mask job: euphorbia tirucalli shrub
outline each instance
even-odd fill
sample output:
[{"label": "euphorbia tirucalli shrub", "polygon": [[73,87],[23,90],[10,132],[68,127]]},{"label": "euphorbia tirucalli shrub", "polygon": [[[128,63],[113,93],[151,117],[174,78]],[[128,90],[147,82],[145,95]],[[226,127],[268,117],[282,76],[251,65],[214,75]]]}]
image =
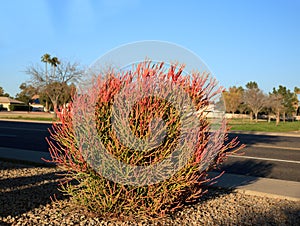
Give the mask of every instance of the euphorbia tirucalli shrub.
[{"label": "euphorbia tirucalli shrub", "polygon": [[212,122],[208,120],[206,110],[213,101],[215,97],[221,93],[222,89],[217,89],[217,82],[207,74],[195,72],[183,75],[184,65],[174,64],[167,68],[163,63],[154,63],[150,61],[144,61],[133,67],[131,71],[119,72],[110,69],[104,74],[100,74],[87,91],[74,96],[73,101],[66,113],[60,115],[60,123],[54,123],[49,142],[52,161],[68,172],[61,184],[61,190],[69,195],[76,204],[102,216],[109,217],[148,217],[157,218],[173,212],[180,208],[185,204],[197,201],[204,194],[207,183],[213,181],[208,176],[207,172],[217,167],[225,160],[227,155],[232,153],[241,148],[236,139],[227,142],[227,132],[226,123],[223,119],[217,127],[212,130]]}]

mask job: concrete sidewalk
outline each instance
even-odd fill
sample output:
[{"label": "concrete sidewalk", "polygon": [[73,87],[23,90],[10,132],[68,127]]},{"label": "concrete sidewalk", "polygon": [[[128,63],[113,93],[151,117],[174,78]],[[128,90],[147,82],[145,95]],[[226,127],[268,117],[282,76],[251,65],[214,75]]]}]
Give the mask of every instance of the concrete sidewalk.
[{"label": "concrete sidewalk", "polygon": [[[225,173],[224,175],[217,179],[217,183],[212,186],[230,189],[232,189],[237,192],[259,196],[274,198],[285,199],[295,201],[300,201],[300,182],[282,180],[266,178],[256,177]],[[17,160],[42,164],[43,163],[46,164],[41,158],[47,159],[51,160],[50,154],[46,152],[38,152],[29,150],[25,150],[0,147],[0,158]],[[210,172],[209,175],[211,177],[215,177],[220,174],[215,172]]]},{"label": "concrete sidewalk", "polygon": [[[248,176],[233,174],[226,173],[217,179],[217,183],[212,186],[229,189],[232,189],[237,192],[247,194],[265,197],[284,199],[295,201],[300,201],[300,182],[275,179],[258,177]],[[220,174],[211,172],[209,174],[212,178]]]}]

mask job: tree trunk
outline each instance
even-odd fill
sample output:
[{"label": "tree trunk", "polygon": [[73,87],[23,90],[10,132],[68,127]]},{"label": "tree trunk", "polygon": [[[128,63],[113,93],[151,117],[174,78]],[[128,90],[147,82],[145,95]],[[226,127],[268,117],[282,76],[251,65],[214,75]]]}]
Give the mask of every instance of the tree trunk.
[{"label": "tree trunk", "polygon": [[59,96],[57,96],[53,98],[50,98],[53,105],[54,115],[54,119],[57,119],[58,106],[58,102]]},{"label": "tree trunk", "polygon": [[253,119],[253,112],[251,110],[250,115],[250,121],[254,120]]},{"label": "tree trunk", "polygon": [[46,84],[48,84],[48,73],[47,64],[49,63],[45,62],[45,74],[46,80]]},{"label": "tree trunk", "polygon": [[51,102],[53,103],[54,114],[54,119],[57,119],[57,113],[58,107],[57,109],[58,105],[56,100]]},{"label": "tree trunk", "polygon": [[258,120],[258,112],[255,112],[255,121],[257,124]]},{"label": "tree trunk", "polygon": [[283,122],[287,121],[286,120],[286,116],[284,111],[283,113]]},{"label": "tree trunk", "polygon": [[279,110],[276,114],[276,125],[277,127],[280,121],[280,113]]},{"label": "tree trunk", "polygon": [[268,114],[268,123],[272,122],[271,121],[271,116],[272,115]]},{"label": "tree trunk", "polygon": [[48,112],[49,112],[49,105],[48,100],[46,100],[45,107],[45,111]]}]

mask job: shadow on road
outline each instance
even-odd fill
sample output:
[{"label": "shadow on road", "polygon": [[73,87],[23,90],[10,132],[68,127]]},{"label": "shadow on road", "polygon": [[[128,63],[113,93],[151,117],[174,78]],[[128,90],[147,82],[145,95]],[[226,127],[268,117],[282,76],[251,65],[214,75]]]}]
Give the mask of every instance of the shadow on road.
[{"label": "shadow on road", "polygon": [[229,159],[220,167],[219,172],[225,171],[225,173],[238,174],[247,176],[260,177],[268,177],[271,173],[274,166],[274,164],[265,161],[251,160],[241,160],[237,161],[229,160]]},{"label": "shadow on road", "polygon": [[210,177],[215,177],[222,172],[225,172],[222,176],[215,181],[216,183],[212,186],[232,189],[242,186],[246,185],[251,184],[258,180],[259,177],[267,177],[272,173],[273,164],[264,162],[260,162],[251,160],[244,160],[237,162],[231,161],[227,161],[224,163],[217,169],[209,173]]},{"label": "shadow on road", "polygon": [[242,134],[229,133],[228,136],[229,140],[234,139],[232,138],[238,137],[238,139],[240,142],[249,146],[257,144],[264,144],[273,145],[278,144],[282,142],[286,142],[288,140],[293,140],[296,138],[292,137],[279,136],[269,135],[262,135],[250,134],[246,134],[240,133]]}]

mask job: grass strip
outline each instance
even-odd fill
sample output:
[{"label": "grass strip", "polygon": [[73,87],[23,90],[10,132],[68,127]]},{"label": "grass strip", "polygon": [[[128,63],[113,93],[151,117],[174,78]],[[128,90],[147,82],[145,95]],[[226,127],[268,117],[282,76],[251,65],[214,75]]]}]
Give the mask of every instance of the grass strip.
[{"label": "grass strip", "polygon": [[300,131],[300,121],[285,122],[281,122],[276,127],[276,122],[273,121],[269,122],[265,121],[251,122],[249,120],[243,119],[245,120],[239,119],[232,119],[230,120],[229,121],[229,125],[231,128],[231,130],[242,131],[251,131],[272,132],[291,132]]}]

